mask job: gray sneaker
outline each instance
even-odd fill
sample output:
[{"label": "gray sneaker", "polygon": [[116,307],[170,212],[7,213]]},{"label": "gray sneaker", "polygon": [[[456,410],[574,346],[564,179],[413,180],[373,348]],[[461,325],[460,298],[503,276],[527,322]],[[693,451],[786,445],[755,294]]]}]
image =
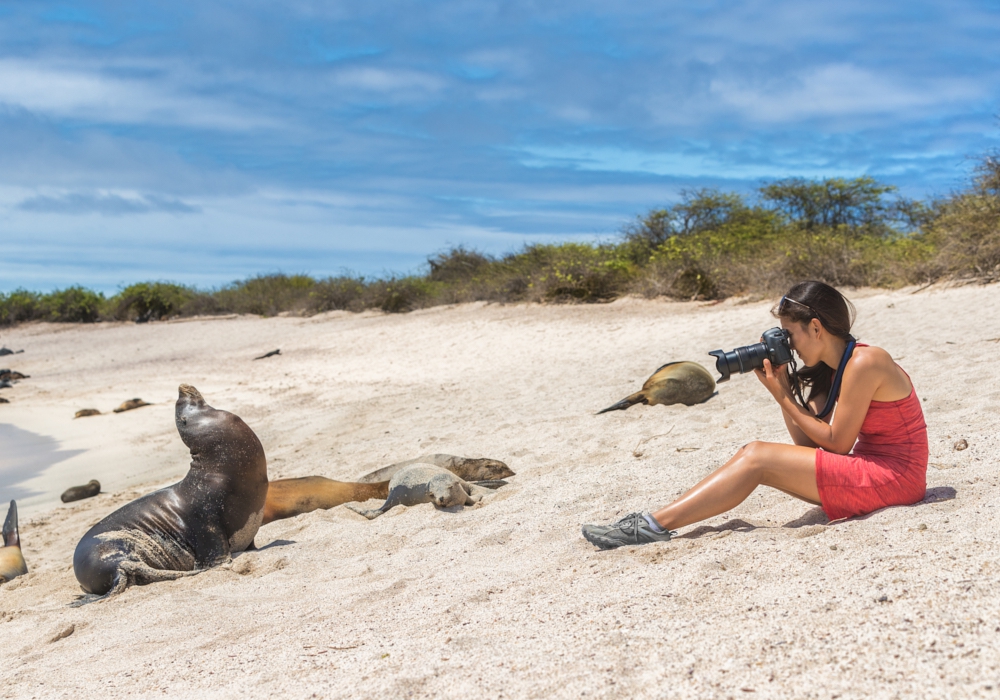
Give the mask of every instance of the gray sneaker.
[{"label": "gray sneaker", "polygon": [[588,541],[602,549],[610,549],[622,546],[670,541],[672,535],[677,533],[666,530],[659,532],[652,530],[643,513],[636,512],[627,515],[615,523],[607,526],[588,524],[582,525],[582,534]]}]

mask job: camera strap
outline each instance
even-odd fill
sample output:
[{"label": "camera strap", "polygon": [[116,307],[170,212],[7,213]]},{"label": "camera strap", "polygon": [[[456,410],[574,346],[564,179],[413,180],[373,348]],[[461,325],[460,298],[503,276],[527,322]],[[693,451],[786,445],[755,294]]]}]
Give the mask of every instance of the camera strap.
[{"label": "camera strap", "polygon": [[857,341],[853,336],[848,336],[848,342],[838,368],[834,376],[825,406],[821,412],[817,414],[817,418],[824,418],[831,412],[835,404],[838,399],[844,370],[855,349]]}]

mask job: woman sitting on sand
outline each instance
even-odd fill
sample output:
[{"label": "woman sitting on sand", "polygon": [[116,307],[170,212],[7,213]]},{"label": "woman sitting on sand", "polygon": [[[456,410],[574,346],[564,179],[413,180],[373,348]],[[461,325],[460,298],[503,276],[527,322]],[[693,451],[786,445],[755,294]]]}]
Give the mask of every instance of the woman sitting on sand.
[{"label": "woman sitting on sand", "polygon": [[[768,360],[755,373],[779,405],[794,445],[753,441],[739,450],[734,457],[675,501],[654,512],[632,513],[609,526],[583,525],[584,538],[603,549],[669,540],[675,529],[724,513],[742,502],[761,484],[822,507],[831,520],[864,514],[887,506],[912,504],[924,498],[929,446],[920,402],[909,378],[884,349],[857,344],[843,370],[835,415],[817,416],[826,404],[837,368],[854,339],[850,334],[855,308],[835,289],[821,282],[809,281],[794,285],[772,311],[790,335],[790,346],[806,366],[793,380],[785,366],[774,369]],[[806,401],[796,401],[806,387],[810,390]]]}]

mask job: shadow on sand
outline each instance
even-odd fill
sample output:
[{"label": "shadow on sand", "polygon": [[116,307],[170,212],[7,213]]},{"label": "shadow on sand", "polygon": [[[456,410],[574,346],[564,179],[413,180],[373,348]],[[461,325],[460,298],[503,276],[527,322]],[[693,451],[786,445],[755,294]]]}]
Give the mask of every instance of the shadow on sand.
[{"label": "shadow on sand", "polygon": [[950,486],[938,486],[926,490],[924,499],[912,505],[892,506],[859,516],[830,521],[821,507],[812,507],[799,517],[780,526],[755,525],[741,519],[734,519],[717,526],[699,526],[675,539],[697,539],[727,531],[750,532],[759,529],[796,529],[804,527],[819,525],[830,526],[846,522],[865,520],[877,513],[896,508],[913,508],[957,498],[957,490]]}]

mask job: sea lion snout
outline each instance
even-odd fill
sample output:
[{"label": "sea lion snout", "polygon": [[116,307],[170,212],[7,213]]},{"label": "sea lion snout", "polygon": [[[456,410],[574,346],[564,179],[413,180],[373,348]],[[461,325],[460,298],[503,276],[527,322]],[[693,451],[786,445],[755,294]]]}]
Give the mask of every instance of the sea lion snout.
[{"label": "sea lion snout", "polygon": [[178,401],[186,397],[192,401],[198,402],[204,405],[204,399],[200,392],[193,386],[186,384],[181,384],[178,389],[179,393]]}]

